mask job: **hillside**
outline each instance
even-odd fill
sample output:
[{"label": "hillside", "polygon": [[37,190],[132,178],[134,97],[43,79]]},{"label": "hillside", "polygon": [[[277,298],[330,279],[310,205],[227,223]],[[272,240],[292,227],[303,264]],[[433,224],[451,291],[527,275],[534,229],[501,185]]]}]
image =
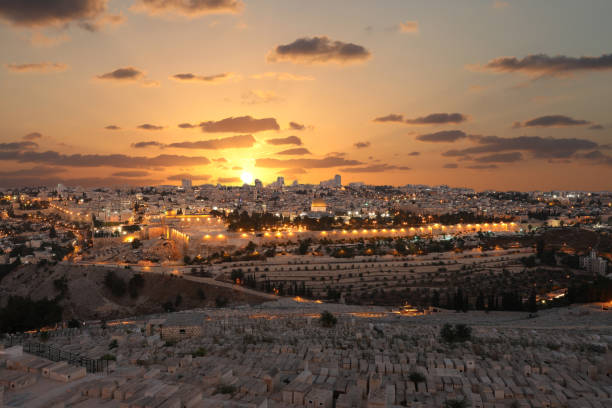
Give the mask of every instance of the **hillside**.
[{"label": "hillside", "polygon": [[[111,269],[91,266],[86,267],[66,265],[45,266],[27,265],[20,267],[4,277],[0,283],[0,306],[4,306],[9,295],[30,296],[33,300],[60,297],[64,320],[75,318],[80,320],[117,318],[145,314],[162,312],[170,307],[178,310],[202,307],[213,307],[226,301],[228,305],[245,304],[257,304],[266,300],[254,295],[197,282],[187,281],[172,275],[143,274],[144,283],[137,291],[138,295],[133,298],[128,292],[121,296],[114,295],[105,283],[105,277]],[[127,284],[135,273],[128,269],[112,269],[115,275]]]}]

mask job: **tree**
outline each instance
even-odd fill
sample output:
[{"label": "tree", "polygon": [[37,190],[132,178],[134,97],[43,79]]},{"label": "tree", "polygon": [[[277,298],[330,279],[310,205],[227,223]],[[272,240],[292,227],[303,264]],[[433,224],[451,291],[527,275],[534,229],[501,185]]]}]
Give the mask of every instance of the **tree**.
[{"label": "tree", "polygon": [[418,390],[418,384],[422,382],[425,382],[426,379],[424,375],[420,373],[415,371],[416,372],[411,372],[409,376],[409,380],[413,382],[415,387],[415,390]]},{"label": "tree", "polygon": [[469,405],[466,399],[464,398],[460,400],[458,399],[454,399],[446,400],[444,404],[444,408],[467,408]]},{"label": "tree", "polygon": [[325,327],[329,328],[335,326],[337,322],[337,318],[331,313],[326,310],[321,313],[319,321],[322,326]]},{"label": "tree", "polygon": [[536,295],[535,290],[532,290],[528,300],[527,307],[529,313],[537,313],[537,306]]}]

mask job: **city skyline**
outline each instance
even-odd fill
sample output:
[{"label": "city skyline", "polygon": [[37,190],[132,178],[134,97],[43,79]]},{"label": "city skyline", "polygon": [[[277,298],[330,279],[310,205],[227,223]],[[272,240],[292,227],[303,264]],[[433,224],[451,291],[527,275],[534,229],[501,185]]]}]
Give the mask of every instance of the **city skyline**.
[{"label": "city skyline", "polygon": [[453,2],[388,1],[384,7],[365,1],[320,2],[137,0],[132,2],[88,0],[69,2],[60,7],[59,2],[0,3],[0,45],[4,51],[0,71],[0,100],[0,188],[27,185],[180,185],[182,179],[190,177],[195,185],[208,183],[238,185],[255,178],[267,184],[284,175],[287,185],[296,179],[312,185],[340,173],[343,183],[447,185],[485,190],[610,190],[612,175],[612,123],[606,110],[611,93],[612,55],[606,40],[612,36],[606,17],[612,12],[610,2],[594,0],[579,4],[571,1],[474,1],[464,4]]}]

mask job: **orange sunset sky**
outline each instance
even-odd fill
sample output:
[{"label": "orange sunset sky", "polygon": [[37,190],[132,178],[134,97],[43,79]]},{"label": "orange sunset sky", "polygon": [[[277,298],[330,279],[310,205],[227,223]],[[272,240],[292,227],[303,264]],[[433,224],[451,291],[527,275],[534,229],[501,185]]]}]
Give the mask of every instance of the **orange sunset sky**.
[{"label": "orange sunset sky", "polygon": [[196,184],[208,183],[241,184],[240,177],[245,172],[268,183],[283,175],[287,182],[315,183],[341,173],[344,183],[359,181],[374,184],[440,184],[502,190],[609,190],[612,186],[612,24],[612,2],[605,0],[430,1],[418,0],[324,0],[50,0],[0,1],[0,187],[64,184],[87,186],[178,184],[188,174]]}]

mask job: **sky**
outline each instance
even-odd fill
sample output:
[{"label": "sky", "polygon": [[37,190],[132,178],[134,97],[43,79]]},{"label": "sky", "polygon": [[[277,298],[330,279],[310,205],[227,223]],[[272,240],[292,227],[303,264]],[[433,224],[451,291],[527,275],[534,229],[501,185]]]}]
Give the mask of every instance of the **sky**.
[{"label": "sky", "polygon": [[330,0],[0,0],[0,187],[65,184],[91,186],[179,184],[182,178],[191,177],[194,184],[215,183],[238,185],[252,176],[268,183],[283,175],[287,182],[316,183],[340,173],[344,183],[446,185],[487,190],[612,190],[612,51],[610,47],[612,4],[609,0],[465,0]]}]

